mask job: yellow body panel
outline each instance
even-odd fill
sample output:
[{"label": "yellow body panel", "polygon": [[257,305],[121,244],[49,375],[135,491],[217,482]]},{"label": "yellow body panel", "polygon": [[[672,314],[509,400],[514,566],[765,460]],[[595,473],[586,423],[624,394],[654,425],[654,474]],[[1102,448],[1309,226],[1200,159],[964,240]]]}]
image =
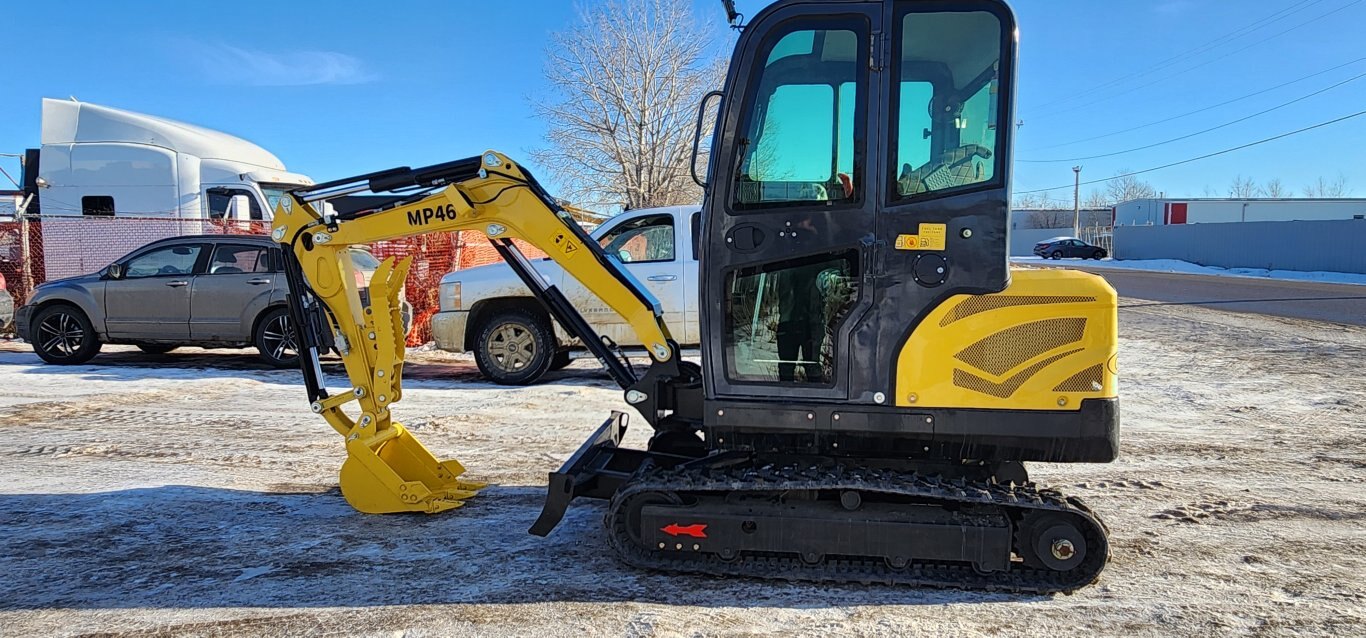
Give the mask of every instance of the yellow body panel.
[{"label": "yellow body panel", "polygon": [[[368,514],[407,511],[434,513],[458,507],[486,484],[458,479],[465,469],[456,461],[439,461],[413,435],[391,418],[390,407],[402,398],[401,379],[405,348],[398,296],[412,260],[385,259],[370,280],[371,305],[367,309],[360,301],[348,247],[398,238],[444,231],[476,230],[498,238],[522,239],[543,251],[627,320],[658,361],[674,356],[669,331],[658,314],[584,249],[579,238],[528,188],[525,176],[507,157],[490,151],[482,156],[486,171],[476,178],[453,184],[420,200],[405,205],[336,222],[329,228],[317,210],[307,203],[284,197],[275,212],[273,238],[294,254],[316,299],[330,310],[332,326],[351,388],[314,403],[313,408],[346,438],[348,455],[340,474],[340,490],[353,507]],[[359,414],[349,414],[342,408],[353,401],[359,405]]]},{"label": "yellow body panel", "polygon": [[1008,289],[991,295],[959,295],[950,298],[925,317],[902,346],[897,361],[895,405],[908,407],[1031,410],[1077,410],[1082,399],[1117,397],[1117,299],[1115,291],[1099,276],[1078,271],[1049,269],[1014,269]]}]

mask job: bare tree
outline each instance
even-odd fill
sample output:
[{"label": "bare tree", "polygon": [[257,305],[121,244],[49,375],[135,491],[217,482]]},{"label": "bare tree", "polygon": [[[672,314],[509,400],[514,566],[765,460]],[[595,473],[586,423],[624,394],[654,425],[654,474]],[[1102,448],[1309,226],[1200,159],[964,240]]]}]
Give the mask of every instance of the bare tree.
[{"label": "bare tree", "polygon": [[1347,196],[1351,190],[1347,188],[1347,182],[1345,174],[1339,173],[1335,179],[1329,180],[1321,176],[1314,182],[1306,186],[1303,190],[1305,197],[1326,198],[1338,198]]},{"label": "bare tree", "polygon": [[1230,184],[1228,191],[1228,196],[1235,198],[1250,198],[1257,197],[1261,192],[1261,188],[1257,186],[1254,179],[1250,177],[1245,178],[1239,174],[1233,180]]},{"label": "bare tree", "polygon": [[1073,227],[1074,211],[1070,209],[1050,208],[1030,211],[1028,216],[1029,222],[1033,228],[1069,228]]},{"label": "bare tree", "polygon": [[1026,209],[1035,209],[1039,208],[1038,203],[1040,194],[1031,193],[1013,197],[1012,208],[1019,210]]},{"label": "bare tree", "polygon": [[544,72],[554,96],[534,103],[535,112],[548,123],[547,147],[532,152],[533,159],[555,173],[568,198],[589,207],[636,208],[697,202],[701,191],[691,179],[689,165],[695,110],[703,92],[721,86],[725,61],[709,57],[711,34],[696,23],[689,0],[596,0],[581,8],[579,24],[552,36]]},{"label": "bare tree", "polygon": [[1015,200],[1013,208],[1034,210],[1060,208],[1071,208],[1071,198],[1065,200],[1053,197],[1049,192],[1043,192],[1023,195]]},{"label": "bare tree", "polygon": [[1073,216],[1072,201],[1055,198],[1048,192],[1024,194],[1013,199],[1012,206],[1015,210],[1025,211],[1023,219],[1027,228],[1058,228],[1071,227]]},{"label": "bare tree", "polygon": [[1113,202],[1110,201],[1103,192],[1097,189],[1091,189],[1083,203],[1083,207],[1089,209],[1107,209],[1113,207]]},{"label": "bare tree", "polygon": [[1139,179],[1130,173],[1129,169],[1122,169],[1117,172],[1115,177],[1106,183],[1106,193],[1109,200],[1117,204],[1136,199],[1154,198],[1157,193],[1155,188],[1149,183]]},{"label": "bare tree", "polygon": [[1263,187],[1263,191],[1266,196],[1272,198],[1285,198],[1293,196],[1287,187],[1286,187],[1280,178],[1272,178],[1266,182]]}]

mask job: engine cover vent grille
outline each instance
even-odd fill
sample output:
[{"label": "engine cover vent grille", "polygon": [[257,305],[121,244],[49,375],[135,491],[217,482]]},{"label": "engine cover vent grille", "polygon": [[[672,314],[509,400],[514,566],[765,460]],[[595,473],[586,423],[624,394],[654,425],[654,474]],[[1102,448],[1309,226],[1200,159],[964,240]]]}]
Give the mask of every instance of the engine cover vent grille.
[{"label": "engine cover vent grille", "polygon": [[1054,392],[1096,392],[1102,390],[1103,372],[1103,364],[1097,364],[1081,371],[1054,387]]},{"label": "engine cover vent grille", "polygon": [[1083,318],[1058,318],[1032,322],[1011,327],[984,338],[956,354],[955,358],[980,370],[999,376],[1038,356],[1056,348],[1080,341],[1084,333],[1087,320]]},{"label": "engine cover vent grille", "polygon": [[1096,301],[1095,297],[1085,296],[1006,295],[974,296],[958,304],[941,319],[939,327],[945,327],[956,321],[984,312],[1001,308],[1024,305],[1045,305],[1054,304],[1092,302]]},{"label": "engine cover vent grille", "polygon": [[1076,349],[1057,354],[1036,363],[1020,371],[999,383],[984,379],[968,372],[954,368],[954,384],[963,388],[1004,399],[1010,397],[1030,378],[1051,364],[1068,356],[1082,351],[1082,349]]}]

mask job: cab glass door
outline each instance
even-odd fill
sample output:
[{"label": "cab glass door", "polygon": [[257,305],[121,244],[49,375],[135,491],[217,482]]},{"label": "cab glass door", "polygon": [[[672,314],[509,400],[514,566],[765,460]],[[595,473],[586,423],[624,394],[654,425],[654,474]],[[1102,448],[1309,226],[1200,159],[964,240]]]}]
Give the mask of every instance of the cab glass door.
[{"label": "cab glass door", "polygon": [[795,5],[767,16],[756,37],[742,42],[736,54],[744,57],[737,77],[732,78],[734,96],[724,114],[727,131],[714,151],[723,154],[716,180],[725,179],[708,201],[703,294],[705,333],[722,335],[703,346],[717,396],[788,396],[842,398],[845,394],[847,324],[863,299],[859,283],[866,259],[864,238],[872,232],[875,218],[868,189],[869,128],[875,89],[870,82],[871,35],[881,15],[875,4]]}]

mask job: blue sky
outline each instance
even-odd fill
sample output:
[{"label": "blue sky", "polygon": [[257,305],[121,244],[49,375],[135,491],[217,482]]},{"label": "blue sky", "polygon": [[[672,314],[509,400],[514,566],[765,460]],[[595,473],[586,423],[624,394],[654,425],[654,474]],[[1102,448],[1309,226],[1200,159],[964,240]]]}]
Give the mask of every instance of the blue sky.
[{"label": "blue sky", "polygon": [[[240,135],[276,153],[289,168],[321,180],[398,165],[417,165],[468,156],[490,146],[521,157],[540,144],[545,125],[533,116],[530,101],[546,95],[541,73],[547,35],[576,19],[573,3],[556,0],[390,3],[256,3],[130,2],[14,3],[5,9],[8,25],[21,25],[25,35],[0,89],[0,153],[38,145],[40,98],[75,96],[79,99],[170,117]],[[1366,72],[1366,60],[1235,103],[1143,129],[1079,144],[1049,147],[1171,117],[1365,58],[1366,3],[1361,0],[1015,0],[1022,35],[1016,159],[1063,159],[1114,152],[1174,138],[1256,113]],[[1366,120],[1365,116],[1283,140],[1142,176],[1171,196],[1223,195],[1235,175],[1281,179],[1296,191],[1317,177],[1344,175],[1357,196],[1366,196]],[[1112,157],[1044,164],[1016,163],[1015,191],[1066,185],[1052,194],[1070,201],[1071,165],[1082,164],[1084,180],[1108,177],[1123,168],[1141,169],[1224,149],[1366,109],[1366,77],[1265,115],[1174,143]],[[696,0],[698,14],[724,33],[720,1]],[[737,0],[740,11],[753,15],[766,1]]]}]

